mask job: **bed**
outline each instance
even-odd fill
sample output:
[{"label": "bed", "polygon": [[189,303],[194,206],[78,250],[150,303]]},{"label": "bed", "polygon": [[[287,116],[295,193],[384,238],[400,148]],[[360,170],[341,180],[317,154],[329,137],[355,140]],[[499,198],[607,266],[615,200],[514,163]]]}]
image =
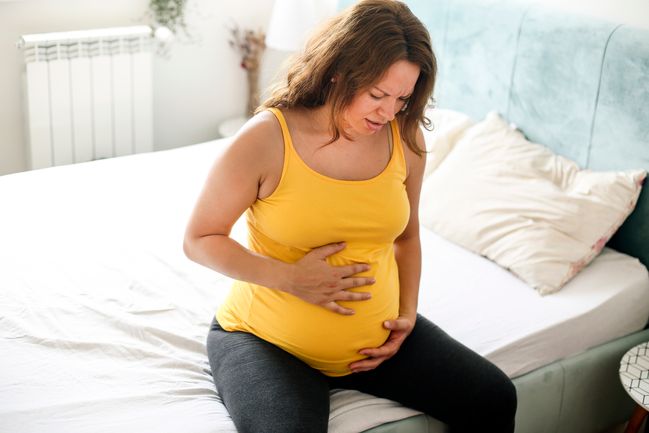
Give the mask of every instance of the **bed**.
[{"label": "bed", "polygon": [[[205,350],[205,336],[214,313],[232,281],[189,261],[182,253],[183,230],[210,164],[228,143],[226,138],[182,148],[0,176],[0,372],[0,432],[236,432],[213,385]],[[516,432],[596,433],[629,417],[633,404],[619,383],[617,368],[625,350],[649,339],[645,325],[649,316],[649,199],[643,190],[634,211],[599,255],[558,292],[542,297],[506,269],[422,226],[423,269],[420,311],[465,344],[497,363],[514,381],[519,398]],[[532,139],[592,170],[649,169],[649,81],[649,32],[504,2],[408,1],[431,31],[441,68],[436,96],[439,106],[465,113],[476,121],[495,109]],[[444,432],[441,422],[388,401],[352,391],[332,390],[330,432]],[[238,223],[232,234],[245,243],[245,225]]]}]

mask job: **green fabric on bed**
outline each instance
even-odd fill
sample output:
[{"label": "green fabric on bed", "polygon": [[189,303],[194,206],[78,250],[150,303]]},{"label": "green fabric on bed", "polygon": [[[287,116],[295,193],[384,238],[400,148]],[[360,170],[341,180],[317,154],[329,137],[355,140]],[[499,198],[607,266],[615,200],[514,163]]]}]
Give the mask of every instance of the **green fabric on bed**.
[{"label": "green fabric on bed", "polygon": [[511,101],[507,118],[520,127],[530,141],[548,145],[556,152],[576,162],[582,167],[586,167],[591,128],[599,81],[599,71],[606,48],[606,40],[616,25],[573,16],[557,16],[532,9],[525,18],[520,33],[517,57],[511,90]]},{"label": "green fabric on bed", "polygon": [[[595,170],[622,169],[629,166],[631,160],[635,165],[649,170],[649,30],[620,27],[611,36],[602,70],[602,82],[599,95],[598,109],[595,118],[588,167]],[[611,240],[608,246],[639,258],[649,268],[649,194],[646,189],[649,183],[645,180],[645,186],[634,212]]]}]

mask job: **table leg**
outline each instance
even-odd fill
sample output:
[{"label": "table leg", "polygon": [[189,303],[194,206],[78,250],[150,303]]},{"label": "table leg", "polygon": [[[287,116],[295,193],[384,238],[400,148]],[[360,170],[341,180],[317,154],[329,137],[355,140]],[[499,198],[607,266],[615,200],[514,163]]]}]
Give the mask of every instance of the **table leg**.
[{"label": "table leg", "polygon": [[641,406],[637,405],[630,419],[626,428],[625,433],[637,433],[647,415],[647,411]]}]

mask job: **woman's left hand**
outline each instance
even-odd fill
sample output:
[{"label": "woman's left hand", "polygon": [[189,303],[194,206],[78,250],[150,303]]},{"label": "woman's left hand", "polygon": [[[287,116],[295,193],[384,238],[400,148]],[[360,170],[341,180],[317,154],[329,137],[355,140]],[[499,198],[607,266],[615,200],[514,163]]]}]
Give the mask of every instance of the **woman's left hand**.
[{"label": "woman's left hand", "polygon": [[384,322],[383,326],[387,329],[391,331],[389,337],[383,345],[377,348],[364,348],[359,351],[360,354],[367,356],[367,358],[353,363],[349,365],[350,370],[354,373],[369,371],[375,368],[383,362],[395,355],[398,351],[406,337],[412,332],[415,324],[415,317],[399,316],[397,319]]}]

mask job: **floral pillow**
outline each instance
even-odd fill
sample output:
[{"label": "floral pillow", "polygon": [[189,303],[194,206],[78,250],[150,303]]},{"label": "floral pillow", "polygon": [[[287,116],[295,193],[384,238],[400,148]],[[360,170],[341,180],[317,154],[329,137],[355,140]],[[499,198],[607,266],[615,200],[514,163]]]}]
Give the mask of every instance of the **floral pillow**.
[{"label": "floral pillow", "polygon": [[466,129],[444,161],[425,180],[422,187],[420,217],[422,224],[449,240],[490,259],[509,270],[544,295],[558,291],[597,255],[635,207],[646,173],[643,169],[617,172],[598,172],[580,169],[573,161],[555,154],[544,146],[527,141],[521,133],[509,125],[496,113],[490,113],[484,120]]}]

